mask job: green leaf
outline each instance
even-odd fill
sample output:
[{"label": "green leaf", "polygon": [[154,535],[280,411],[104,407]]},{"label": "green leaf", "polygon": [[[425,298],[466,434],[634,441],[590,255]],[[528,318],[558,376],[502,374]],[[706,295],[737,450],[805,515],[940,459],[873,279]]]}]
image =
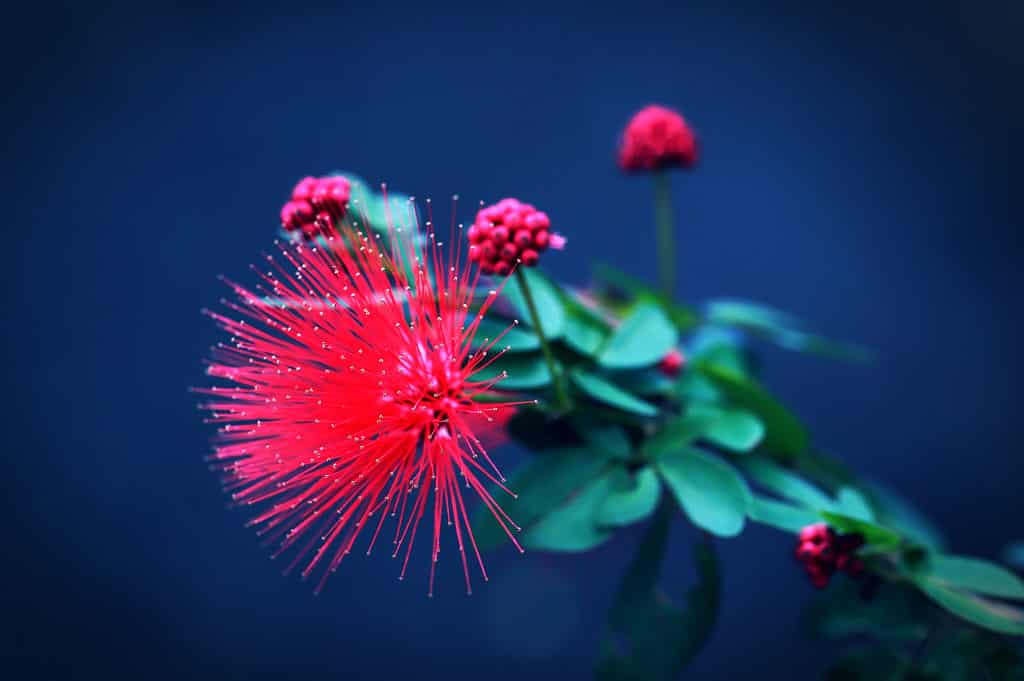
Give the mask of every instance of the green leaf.
[{"label": "green leaf", "polygon": [[844,515],[864,521],[873,522],[875,518],[867,499],[858,491],[850,487],[843,487],[838,491],[836,499],[835,511]]},{"label": "green leaf", "polygon": [[715,414],[702,434],[703,438],[714,444],[734,452],[746,452],[755,448],[761,441],[765,432],[764,426],[758,418],[752,414],[743,410],[727,410],[704,407]]},{"label": "green leaf", "polygon": [[819,514],[834,528],[842,532],[861,534],[868,544],[881,547],[898,547],[902,542],[901,536],[892,530],[867,521],[837,513],[827,511],[823,511]]},{"label": "green leaf", "polygon": [[678,450],[698,439],[702,439],[728,450],[736,452],[746,452],[757,446],[764,434],[763,424],[754,416],[744,410],[727,409],[705,404],[693,404],[680,416],[666,423],[660,430],[650,437],[645,445],[645,451],[653,456]]},{"label": "green leaf", "polygon": [[583,304],[574,299],[570,295],[566,295],[564,301],[566,312],[564,331],[562,341],[581,354],[591,357],[597,354],[611,333],[610,325]]},{"label": "green leaf", "polygon": [[498,359],[472,375],[472,380],[477,381],[488,380],[499,375],[504,371],[507,375],[495,384],[495,388],[501,390],[524,390],[540,388],[548,385],[551,381],[551,376],[546,363],[541,354],[532,354],[506,353]]},{"label": "green leaf", "polygon": [[751,457],[738,460],[738,464],[751,479],[768,490],[784,498],[815,510],[831,510],[835,508],[835,504],[829,496],[794,472],[763,457]]},{"label": "green leaf", "polygon": [[807,450],[809,438],[806,430],[797,418],[783,406],[753,379],[739,373],[733,369],[704,361],[695,361],[691,365],[714,384],[732,403],[753,413],[759,418],[765,427],[764,446],[770,451],[789,458],[796,458]]},{"label": "green leaf", "polygon": [[[563,336],[566,320],[566,311],[562,302],[563,297],[557,285],[534,268],[521,269],[525,278],[540,317],[543,330],[549,341]],[[519,287],[518,277],[508,278],[501,294],[517,309],[519,321],[532,327],[534,323],[527,304]]]},{"label": "green leaf", "polygon": [[659,307],[649,303],[638,304],[613,332],[601,351],[598,361],[601,366],[610,369],[622,369],[646,367],[656,363],[678,344],[678,332]]},{"label": "green leaf", "polygon": [[1005,604],[990,600],[977,595],[950,587],[944,583],[925,577],[915,578],[915,584],[929,597],[948,611],[981,627],[1003,633],[1024,636],[1024,611]]},{"label": "green leaf", "polygon": [[990,562],[975,558],[943,554],[933,554],[925,561],[920,571],[921,575],[950,586],[968,590],[987,595],[1012,599],[1024,599],[1024,582],[1009,570]]},{"label": "green leaf", "polygon": [[862,585],[851,580],[837,580],[824,597],[815,600],[804,621],[815,634],[831,638],[843,638],[853,636],[865,636],[893,642],[906,641],[918,641],[927,635],[929,617],[933,614],[931,605],[912,587],[891,583],[879,589],[871,599],[865,599],[862,595]]},{"label": "green leaf", "polygon": [[377,191],[361,178],[353,173],[343,172],[334,173],[343,176],[349,180],[351,187],[350,214],[358,225],[367,222],[370,228],[382,234],[387,233],[389,216],[396,227],[408,222],[408,213],[409,195],[388,190],[386,200],[383,193]]},{"label": "green leaf", "polygon": [[588,550],[602,543],[611,536],[611,531],[598,526],[598,514],[612,489],[613,479],[610,472],[603,474],[580,491],[572,496],[561,506],[547,514],[524,535],[522,544],[528,548],[564,552],[579,552]]},{"label": "green leaf", "polygon": [[[517,497],[511,498],[501,489],[494,489],[490,492],[497,499],[502,499],[500,505],[509,516],[525,531],[537,523],[543,516],[557,508],[569,498],[603,473],[612,457],[611,454],[597,450],[574,448],[547,450],[536,455],[510,477],[506,485]],[[481,551],[499,546],[508,541],[507,535],[485,504],[480,504],[473,518],[472,528],[477,544]]]},{"label": "green leaf", "polygon": [[[697,571],[697,583],[688,591],[682,608],[676,606],[658,589],[657,582],[667,543],[671,517],[671,506],[663,505],[655,515],[633,560],[627,570],[613,604],[610,616],[610,637],[606,643],[596,671],[596,678],[602,681],[656,681],[676,678],[707,642],[717,618],[721,586],[718,565],[713,548],[708,541],[694,545],[694,555]],[[625,644],[625,650],[617,650],[619,641]]]},{"label": "green leaf", "polygon": [[692,448],[688,448],[680,452],[663,456],[658,459],[657,466],[667,484],[692,522],[696,525],[718,536],[730,537],[740,533],[744,525],[750,493],[744,481],[733,468],[723,461]]},{"label": "green leaf", "polygon": [[616,469],[612,475],[612,486],[608,494],[599,507],[596,517],[598,526],[623,526],[642,520],[653,512],[661,496],[661,484],[655,472],[650,467],[631,473],[622,468]]},{"label": "green leaf", "polygon": [[485,318],[480,322],[474,335],[472,348],[475,350],[501,336],[500,340],[493,346],[492,351],[496,352],[507,347],[509,352],[522,352],[536,350],[540,347],[539,338],[531,331],[524,329],[519,326],[489,318]]},{"label": "green leaf", "polygon": [[803,330],[803,323],[788,314],[766,306],[746,301],[721,299],[709,302],[707,308],[707,320],[713,323],[722,324],[739,328],[787,349],[841,359],[864,361],[869,358],[869,352],[858,346],[833,341],[810,334]]},{"label": "green leaf", "polygon": [[597,280],[614,287],[630,295],[638,301],[643,300],[657,303],[662,309],[666,310],[674,325],[681,331],[687,331],[698,325],[699,319],[695,312],[683,306],[679,305],[647,284],[608,265],[598,263],[594,269],[594,275]]},{"label": "green leaf", "polygon": [[942,549],[945,543],[939,530],[918,510],[905,500],[888,489],[877,484],[869,484],[866,488],[877,519],[881,524],[896,529],[917,543],[933,549]]},{"label": "green leaf", "polygon": [[756,496],[752,496],[748,504],[748,517],[753,521],[773,527],[786,532],[799,533],[803,528],[820,522],[820,516],[813,510],[792,505]]},{"label": "green leaf", "polygon": [[645,401],[637,398],[605,379],[577,368],[570,373],[573,382],[588,396],[598,401],[628,412],[644,416],[652,417],[658,414],[657,408]]}]

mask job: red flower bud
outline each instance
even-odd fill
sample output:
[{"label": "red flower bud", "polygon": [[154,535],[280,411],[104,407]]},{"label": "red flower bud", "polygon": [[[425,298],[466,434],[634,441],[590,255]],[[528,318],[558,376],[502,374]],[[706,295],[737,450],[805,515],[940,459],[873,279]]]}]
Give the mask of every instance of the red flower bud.
[{"label": "red flower bud", "polygon": [[648,171],[672,167],[688,168],[695,165],[698,157],[697,142],[694,133],[680,114],[664,107],[653,105],[641,110],[632,117],[623,133],[618,162],[624,171]]},{"label": "red flower bud", "polygon": [[536,265],[539,260],[539,255],[537,251],[530,249],[526,249],[521,253],[520,259],[522,264],[527,267],[532,267]]}]

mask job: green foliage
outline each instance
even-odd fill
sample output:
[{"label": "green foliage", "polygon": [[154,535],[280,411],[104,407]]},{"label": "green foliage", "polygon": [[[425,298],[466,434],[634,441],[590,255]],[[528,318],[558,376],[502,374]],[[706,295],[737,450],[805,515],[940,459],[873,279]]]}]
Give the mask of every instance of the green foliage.
[{"label": "green foliage", "polygon": [[[502,503],[502,508],[526,532],[542,519],[607,471],[614,454],[598,449],[569,448],[546,451],[538,454],[511,476],[505,486],[514,491],[517,497]],[[473,517],[472,528],[479,548],[483,551],[500,545],[507,541],[507,535],[487,508],[482,504]],[[506,495],[502,490],[492,490],[493,496]]]},{"label": "green foliage", "polygon": [[688,517],[697,526],[717,536],[730,537],[739,534],[744,525],[750,493],[743,478],[727,463],[693,448],[687,448],[678,452],[669,453],[659,457],[656,465],[663,478]]},{"label": "green foliage", "polygon": [[541,354],[537,353],[507,353],[497,360],[472,375],[473,381],[481,381],[488,380],[505,372],[505,376],[498,381],[495,388],[502,390],[537,389],[549,385],[552,379],[549,369]]},{"label": "green foliage", "polygon": [[648,303],[640,303],[632,309],[603,345],[597,362],[606,369],[625,369],[649,366],[656,363],[678,344],[678,332],[658,305]]},{"label": "green foliage", "polygon": [[539,520],[523,537],[524,547],[564,552],[576,552],[589,550],[602,543],[611,535],[611,531],[599,525],[599,513],[613,488],[614,481],[610,471],[606,471]]},{"label": "green foliage", "polygon": [[1005,562],[1017,568],[1024,569],[1024,541],[1012,543],[1005,548],[1003,553]]},{"label": "green foliage", "polygon": [[809,439],[807,431],[797,418],[752,378],[741,373],[731,366],[706,360],[692,362],[692,368],[706,378],[732,403],[756,415],[764,426],[765,431],[763,441],[766,449],[788,460],[794,460],[807,450]]},{"label": "green foliage", "polygon": [[659,591],[657,584],[667,543],[672,508],[664,503],[651,523],[637,552],[624,577],[610,613],[609,632],[595,675],[599,681],[657,681],[675,679],[706,643],[716,622],[721,588],[718,564],[712,547],[706,541],[694,545],[694,557],[697,573],[697,583],[689,590],[681,607],[672,604],[671,600]]},{"label": "green foliage", "polygon": [[474,335],[473,346],[474,351],[484,346],[493,340],[500,337],[493,347],[494,352],[507,348],[509,352],[517,353],[538,350],[540,346],[540,340],[532,331],[525,329],[520,326],[502,322],[491,318],[481,320]]},{"label": "green foliage", "polygon": [[699,323],[699,316],[691,309],[677,303],[643,282],[606,264],[597,264],[594,269],[594,275],[596,280],[607,288],[615,289],[619,292],[627,294],[632,300],[657,303],[667,314],[673,323],[682,333],[693,330]]},{"label": "green foliage", "polygon": [[1024,582],[1009,570],[987,561],[969,557],[940,554],[934,554],[919,569],[919,576],[954,587],[992,596],[1010,599],[1024,599]]},{"label": "green foliage", "polygon": [[587,396],[597,401],[637,415],[649,417],[657,416],[658,411],[655,406],[634,396],[610,381],[596,374],[578,368],[571,370],[570,375],[573,383]]},{"label": "green foliage", "polygon": [[869,359],[867,351],[860,347],[833,341],[803,331],[803,323],[789,315],[769,307],[747,301],[723,299],[710,301],[707,305],[706,318],[708,322],[735,327],[767,340],[787,349],[821,355],[833,358],[861,361]]},{"label": "green foliage", "polygon": [[646,467],[632,473],[624,468],[614,469],[611,474],[611,487],[607,495],[597,509],[596,524],[603,527],[614,527],[628,525],[644,519],[653,512],[661,498],[661,484],[655,471]]},{"label": "green foliage", "polygon": [[567,294],[562,296],[566,312],[563,341],[571,348],[582,355],[590,357],[597,355],[611,334],[611,326],[597,314]]},{"label": "green foliage", "polygon": [[[567,315],[563,301],[564,297],[558,285],[534,268],[526,268],[521,271],[526,279],[540,318],[544,333],[549,340],[555,340],[562,336],[565,329]],[[532,327],[532,317],[516,277],[512,277],[506,281],[502,294],[516,309],[520,323]]]},{"label": "green foliage", "polygon": [[932,549],[941,550],[945,544],[941,534],[929,520],[908,502],[888,489],[876,484],[870,484],[865,487],[878,521],[899,531],[916,543]]}]

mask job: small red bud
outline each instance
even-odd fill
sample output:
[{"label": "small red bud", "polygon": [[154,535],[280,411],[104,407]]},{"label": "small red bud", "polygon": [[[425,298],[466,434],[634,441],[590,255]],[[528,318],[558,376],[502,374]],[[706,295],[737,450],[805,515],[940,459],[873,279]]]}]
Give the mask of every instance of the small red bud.
[{"label": "small red bud", "polygon": [[523,265],[527,267],[533,267],[539,262],[539,255],[536,250],[526,249],[521,253],[520,259]]},{"label": "small red bud", "polygon": [[549,232],[545,230],[541,230],[536,232],[533,236],[533,244],[535,249],[539,251],[543,251],[549,246],[550,240],[550,236]]},{"label": "small red bud", "polygon": [[507,261],[501,260],[494,264],[494,273],[499,276],[507,276],[511,271],[511,265]]},{"label": "small red bud", "polygon": [[519,254],[519,250],[514,243],[505,243],[500,252],[501,259],[510,263],[514,262]]},{"label": "small red bud", "polygon": [[520,248],[527,248],[531,246],[533,242],[533,236],[528,229],[520,229],[514,233],[513,242]]},{"label": "small red bud", "polygon": [[497,226],[491,230],[490,239],[497,245],[501,245],[508,241],[509,235],[509,229],[503,226]]}]

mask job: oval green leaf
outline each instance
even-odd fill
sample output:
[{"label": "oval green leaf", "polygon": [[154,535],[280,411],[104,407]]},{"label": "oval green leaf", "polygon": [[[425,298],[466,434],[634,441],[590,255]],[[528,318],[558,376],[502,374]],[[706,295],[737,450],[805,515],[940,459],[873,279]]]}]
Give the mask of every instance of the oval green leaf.
[{"label": "oval green leaf", "polygon": [[1024,582],[1009,570],[987,561],[969,557],[940,554],[934,554],[926,561],[921,569],[921,574],[949,585],[987,595],[1012,599],[1024,599]]},{"label": "oval green leaf", "polygon": [[540,388],[548,385],[551,381],[551,376],[546,363],[542,356],[538,354],[518,354],[506,353],[490,365],[472,375],[472,381],[478,381],[489,380],[505,371],[507,375],[495,384],[495,388],[501,390],[524,390]]},{"label": "oval green leaf", "polygon": [[611,531],[598,526],[598,512],[612,488],[613,483],[611,474],[604,474],[571,497],[561,506],[546,515],[525,534],[522,543],[529,548],[563,552],[579,552],[588,550],[602,543],[611,536]]},{"label": "oval green leaf", "polygon": [[665,455],[659,458],[657,465],[664,479],[687,515],[694,524],[718,536],[729,537],[739,534],[744,527],[750,493],[744,481],[732,467],[720,459],[708,455],[696,449],[688,448],[678,453]]},{"label": "oval green leaf", "polygon": [[[540,322],[545,336],[550,340],[560,338],[564,332],[566,312],[562,302],[562,297],[556,284],[535,269],[527,268],[520,270],[525,278],[540,318]],[[518,277],[510,277],[502,290],[502,295],[516,308],[520,323],[534,327],[534,321],[519,285]]]},{"label": "oval green leaf", "polygon": [[644,416],[652,417],[658,414],[658,409],[649,403],[634,396],[605,379],[576,368],[571,373],[571,377],[574,383],[588,396],[598,401],[628,412]]},{"label": "oval green leaf", "polygon": [[625,369],[646,367],[656,363],[678,344],[678,332],[658,305],[650,303],[639,303],[614,331],[604,346],[598,359],[600,365],[609,369]]},{"label": "oval green leaf", "polygon": [[650,467],[631,473],[619,467],[613,474],[611,490],[599,508],[596,518],[599,526],[624,526],[638,521],[650,515],[656,507],[661,495],[661,484],[655,472]]}]

